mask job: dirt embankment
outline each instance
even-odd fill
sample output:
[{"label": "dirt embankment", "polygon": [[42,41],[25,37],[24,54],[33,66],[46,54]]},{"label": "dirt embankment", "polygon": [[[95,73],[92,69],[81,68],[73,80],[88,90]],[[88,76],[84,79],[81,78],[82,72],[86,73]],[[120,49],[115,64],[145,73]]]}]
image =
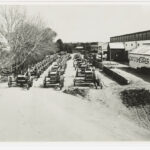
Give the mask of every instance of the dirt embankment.
[{"label": "dirt embankment", "polygon": [[118,87],[115,86],[117,85],[110,86],[112,87],[109,86],[102,89],[103,90],[99,89],[98,90],[91,88],[87,89],[77,88],[69,88],[64,90],[63,92],[69,94],[79,97],[87,101],[87,100],[92,102],[92,104],[96,104],[95,103],[101,107],[101,109],[106,109],[112,112],[125,117],[133,122],[134,122],[140,126],[141,127],[143,127],[147,129],[150,129],[150,92],[148,89],[140,88],[135,88],[127,86],[122,87],[118,85]]},{"label": "dirt embankment", "polygon": [[[102,110],[110,112],[114,113],[116,116],[120,116],[120,118],[123,118],[129,120],[137,125],[141,127],[148,128],[149,130],[150,126],[150,99],[149,101],[150,94],[148,94],[148,91],[142,90],[138,91],[138,90],[133,92],[131,89],[141,89],[147,87],[147,89],[150,89],[150,88],[149,84],[142,80],[141,78],[137,77],[135,79],[135,75],[130,76],[130,77],[132,81],[129,85],[123,86],[122,86],[118,84],[102,72],[99,72],[99,70],[96,70],[98,73],[103,83],[104,87],[103,89],[95,89],[92,87],[74,87],[73,85],[73,81],[75,74],[75,70],[73,67],[73,60],[69,60],[67,66],[68,66],[66,70],[65,77],[66,77],[65,84],[64,93],[73,95],[82,98],[82,100],[88,101],[93,105],[98,105]],[[124,101],[121,95],[122,90],[123,92],[127,94],[123,95],[128,98]],[[126,76],[126,72],[124,72],[125,74]],[[140,94],[140,99],[139,97]]]},{"label": "dirt embankment", "polygon": [[145,88],[139,87],[140,88],[135,88],[125,89],[120,92],[120,97],[122,101],[123,104],[130,110],[131,114],[132,115],[134,120],[141,126],[145,128],[150,129],[150,90]]}]

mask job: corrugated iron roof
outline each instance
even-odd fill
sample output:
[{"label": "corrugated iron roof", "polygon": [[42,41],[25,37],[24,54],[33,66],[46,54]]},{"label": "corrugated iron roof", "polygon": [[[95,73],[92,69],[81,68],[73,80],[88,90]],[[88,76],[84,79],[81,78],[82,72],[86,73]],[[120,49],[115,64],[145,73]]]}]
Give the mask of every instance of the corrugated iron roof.
[{"label": "corrugated iron roof", "polygon": [[109,43],[110,49],[125,49],[124,44],[121,42],[117,42],[119,43]]},{"label": "corrugated iron roof", "polygon": [[111,37],[111,38],[123,36],[136,34],[143,33],[145,33],[150,32],[150,30],[143,30],[145,31],[135,32],[124,34],[123,34],[116,36]]}]

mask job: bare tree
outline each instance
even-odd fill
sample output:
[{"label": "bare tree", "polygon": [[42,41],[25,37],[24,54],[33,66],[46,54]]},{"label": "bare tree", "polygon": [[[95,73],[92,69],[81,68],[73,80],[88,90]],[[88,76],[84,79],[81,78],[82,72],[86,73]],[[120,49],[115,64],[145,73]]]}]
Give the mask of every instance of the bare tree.
[{"label": "bare tree", "polygon": [[25,19],[26,18],[25,14],[25,10],[23,8],[22,10],[17,7],[19,6],[1,6],[0,13],[0,32],[3,36],[9,40],[9,37],[12,32],[14,32],[15,28],[19,26]]},{"label": "bare tree", "polygon": [[11,49],[9,56],[10,57],[9,61],[10,62],[6,64],[16,64],[15,68],[18,68],[25,65],[28,66],[28,64],[32,64],[44,58],[46,54],[54,53],[57,49],[57,48],[53,41],[56,36],[56,32],[49,28],[46,28],[45,25],[42,20],[39,16],[31,18],[32,19],[27,19],[25,13],[21,13],[17,8],[9,7],[10,8],[4,7],[6,8],[3,8],[0,14],[4,21],[5,22],[1,21],[0,24],[2,27],[0,31],[9,41],[9,42]]}]

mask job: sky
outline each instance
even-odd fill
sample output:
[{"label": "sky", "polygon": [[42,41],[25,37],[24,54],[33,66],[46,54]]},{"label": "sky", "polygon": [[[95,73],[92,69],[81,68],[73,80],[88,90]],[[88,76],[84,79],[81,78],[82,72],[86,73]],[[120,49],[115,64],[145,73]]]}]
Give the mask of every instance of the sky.
[{"label": "sky", "polygon": [[57,34],[57,38],[61,38],[65,42],[91,42],[96,41],[101,42],[105,42],[109,41],[111,36],[113,36],[136,32],[147,30],[150,30],[150,5],[136,4],[126,4],[122,5],[118,4],[110,4],[88,5],[56,5],[29,5],[25,6],[26,11],[27,15],[31,16],[40,15],[40,16],[48,27],[52,28]]}]

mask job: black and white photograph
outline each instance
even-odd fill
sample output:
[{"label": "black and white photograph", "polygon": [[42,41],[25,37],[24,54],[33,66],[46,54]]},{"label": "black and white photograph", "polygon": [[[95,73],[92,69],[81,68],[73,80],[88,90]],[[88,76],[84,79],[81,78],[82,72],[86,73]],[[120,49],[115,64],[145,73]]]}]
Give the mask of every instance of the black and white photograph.
[{"label": "black and white photograph", "polygon": [[120,142],[134,142],[150,142],[150,3],[90,3],[78,2],[74,3],[61,2],[53,3],[14,3],[0,3],[0,142]]}]

